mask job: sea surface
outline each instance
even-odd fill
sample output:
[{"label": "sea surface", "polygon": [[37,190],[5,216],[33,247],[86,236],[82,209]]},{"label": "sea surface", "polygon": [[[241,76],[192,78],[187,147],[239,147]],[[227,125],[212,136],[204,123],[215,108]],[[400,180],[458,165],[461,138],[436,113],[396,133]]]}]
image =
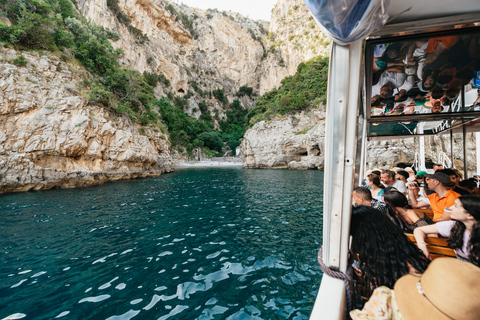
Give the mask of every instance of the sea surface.
[{"label": "sea surface", "polygon": [[322,276],[316,257],[322,238],[323,171],[247,170],[240,168],[183,168],[156,178],[110,183],[94,187],[0,195],[0,319],[226,319],[308,319]]}]

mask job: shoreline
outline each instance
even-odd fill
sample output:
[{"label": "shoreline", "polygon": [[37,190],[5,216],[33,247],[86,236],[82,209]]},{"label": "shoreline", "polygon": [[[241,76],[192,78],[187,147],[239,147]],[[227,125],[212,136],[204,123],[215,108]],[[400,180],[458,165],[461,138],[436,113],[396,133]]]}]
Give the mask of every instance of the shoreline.
[{"label": "shoreline", "polygon": [[187,162],[181,162],[175,163],[175,168],[193,168],[198,167],[196,168],[203,167],[243,167],[243,162],[241,161],[232,162],[214,161],[189,161]]}]

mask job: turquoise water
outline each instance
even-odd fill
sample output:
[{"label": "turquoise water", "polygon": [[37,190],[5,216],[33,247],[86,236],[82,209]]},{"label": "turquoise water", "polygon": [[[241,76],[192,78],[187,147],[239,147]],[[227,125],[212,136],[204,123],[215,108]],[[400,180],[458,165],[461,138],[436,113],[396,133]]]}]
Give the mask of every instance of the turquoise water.
[{"label": "turquoise water", "polygon": [[0,319],[10,316],[16,319],[262,319],[308,319],[321,278],[321,272],[315,257],[321,244],[322,218],[323,171],[249,170],[238,168],[206,168],[202,169],[183,169],[155,178],[111,183],[96,187],[0,195],[0,250]]}]

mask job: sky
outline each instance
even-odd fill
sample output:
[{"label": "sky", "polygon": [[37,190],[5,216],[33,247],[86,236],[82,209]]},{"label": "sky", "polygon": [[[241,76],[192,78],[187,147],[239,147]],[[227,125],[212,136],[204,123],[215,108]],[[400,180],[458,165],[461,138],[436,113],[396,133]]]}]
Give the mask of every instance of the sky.
[{"label": "sky", "polygon": [[212,9],[216,8],[221,11],[229,11],[237,12],[252,19],[257,20],[261,19],[263,20],[270,21],[271,15],[271,10],[274,6],[278,0],[174,0],[171,2],[182,3],[190,7],[194,7],[199,8],[204,10],[208,9]]}]

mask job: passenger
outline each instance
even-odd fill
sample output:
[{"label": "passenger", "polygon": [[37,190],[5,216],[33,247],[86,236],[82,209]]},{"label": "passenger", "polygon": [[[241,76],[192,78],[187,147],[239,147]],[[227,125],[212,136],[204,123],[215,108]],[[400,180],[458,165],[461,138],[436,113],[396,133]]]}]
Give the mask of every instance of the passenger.
[{"label": "passenger", "polygon": [[429,194],[425,200],[417,201],[413,193],[413,186],[409,184],[409,198],[411,206],[416,209],[430,205],[434,214],[433,222],[437,222],[450,220],[450,215],[449,210],[445,210],[453,205],[455,201],[460,195],[452,190],[450,178],[445,174],[441,172],[436,172],[433,174],[425,174],[427,184],[429,189],[436,193]]},{"label": "passenger", "polygon": [[[412,181],[407,184],[407,188],[409,188],[413,189],[413,196],[410,192],[408,197],[415,197],[417,200],[417,202],[421,201],[425,201],[426,203],[430,203],[429,202],[428,198],[426,198],[426,192],[427,194],[426,188],[424,183],[419,184],[417,181]],[[431,205],[426,205],[428,206],[422,207],[416,209],[429,209]],[[410,186],[413,185],[413,187]]]},{"label": "passenger", "polygon": [[418,83],[417,85],[421,92],[428,92],[436,86],[438,71],[429,69],[424,71],[422,77],[423,81]]},{"label": "passenger", "polygon": [[416,174],[415,176],[415,170],[411,167],[405,167],[407,168],[403,169],[409,173],[409,177],[407,179],[408,182],[413,181],[414,181],[416,177],[415,178]]},{"label": "passenger", "polygon": [[360,267],[354,271],[360,276],[366,286],[367,295],[370,295],[374,289],[380,286],[386,286],[392,289],[395,282],[402,276],[411,273],[423,273],[427,267],[429,262],[420,250],[405,235],[402,229],[397,228],[388,217],[377,210],[366,206],[360,206],[353,209],[350,227],[352,239],[351,247],[354,257],[358,255]]},{"label": "passenger", "polygon": [[388,99],[392,97],[396,94],[395,101],[402,97],[413,87],[414,83],[414,76],[408,76],[404,73],[404,69],[401,67],[396,67],[391,69],[387,70],[382,73],[378,82],[376,85],[372,86],[372,93],[371,97],[378,95],[383,99]]},{"label": "passenger", "polygon": [[450,179],[453,186],[453,191],[463,196],[464,195],[469,195],[470,193],[466,190],[463,189],[459,187],[457,180],[457,175],[455,171],[451,169],[444,169],[442,170],[437,170],[437,172],[442,172],[449,176]]},{"label": "passenger", "polygon": [[414,209],[410,206],[407,199],[405,195],[395,190],[390,190],[385,192],[384,196],[384,200],[396,214],[397,216],[401,218],[404,223],[404,227],[406,231],[411,233],[416,228],[422,226],[429,225],[434,223],[431,218],[430,218],[422,212]]},{"label": "passenger", "polygon": [[420,188],[419,192],[419,196],[424,197],[430,193],[430,192],[426,183],[425,184],[425,179],[424,175],[428,173],[425,171],[420,171],[418,172],[417,172],[415,181],[416,181],[419,188]]},{"label": "passenger", "polygon": [[390,186],[395,188],[399,191],[405,194],[406,194],[407,191],[405,183],[399,180],[395,179],[396,174],[394,171],[390,170],[383,170],[381,174],[381,180],[386,187],[390,187]]},{"label": "passenger", "polygon": [[395,177],[396,179],[402,181],[405,185],[409,182],[407,180],[409,177],[410,176],[407,171],[401,169],[396,171],[396,175]]},{"label": "passenger", "polygon": [[444,53],[445,53],[450,49],[457,43],[460,38],[459,36],[447,36],[445,37],[430,38],[428,41],[428,44],[424,51],[427,53],[426,57],[426,64],[428,65],[432,63],[440,57]]},{"label": "passenger", "polygon": [[438,234],[444,237],[449,237],[448,244],[455,252],[458,259],[471,262],[480,268],[480,198],[472,196],[463,196],[455,200],[451,215],[452,221],[444,221],[432,225],[415,228],[414,233],[418,246],[429,259],[430,257],[425,241],[426,236],[430,234]]},{"label": "passenger", "polygon": [[455,172],[456,176],[456,182],[458,183],[463,180],[463,175],[460,170],[456,169],[457,168],[453,168],[451,169]]},{"label": "passenger", "polygon": [[444,168],[442,164],[434,164],[433,166],[433,170],[434,172],[438,170],[443,170]]},{"label": "passenger", "polygon": [[480,190],[477,185],[475,178],[469,178],[471,179],[464,180],[459,182],[459,186],[464,189],[468,191],[469,191],[470,194],[474,196],[480,197]]},{"label": "passenger", "polygon": [[404,228],[402,220],[396,216],[389,206],[381,200],[373,199],[370,190],[364,187],[356,187],[353,192],[354,206],[367,206],[376,209],[386,215],[395,225],[401,229]]},{"label": "passenger", "polygon": [[376,199],[382,201],[383,199],[384,186],[381,184],[379,175],[372,173],[368,175],[367,174],[366,182],[366,186],[370,189],[371,193],[373,199]]},{"label": "passenger", "polygon": [[431,113],[441,113],[443,110],[442,103],[441,99],[432,99],[434,100],[430,100],[431,106]]},{"label": "passenger", "polygon": [[440,258],[434,260],[422,275],[405,275],[396,282],[393,290],[386,287],[380,287],[376,289],[362,310],[354,310],[349,313],[352,320],[389,320],[432,319],[446,320],[451,319],[474,320],[480,319],[480,305],[476,299],[480,294],[480,268],[465,262],[448,258]]}]

